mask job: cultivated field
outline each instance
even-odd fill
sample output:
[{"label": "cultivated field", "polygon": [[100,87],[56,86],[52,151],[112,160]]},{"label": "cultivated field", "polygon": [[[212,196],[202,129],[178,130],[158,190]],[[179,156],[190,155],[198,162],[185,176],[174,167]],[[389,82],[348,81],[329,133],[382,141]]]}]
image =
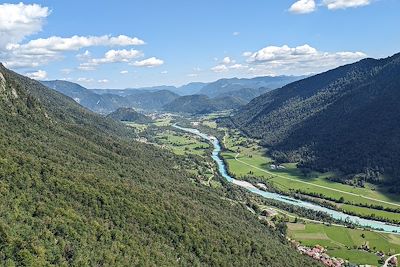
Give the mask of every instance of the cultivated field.
[{"label": "cultivated field", "polygon": [[[330,256],[343,258],[358,264],[373,264],[380,266],[378,262],[379,257],[375,255],[375,251],[383,251],[386,255],[391,254],[399,253],[400,249],[400,235],[381,233],[356,229],[351,229],[343,227],[309,223],[305,224],[293,223],[288,223],[288,236],[304,245],[312,247],[316,245],[321,245],[328,249],[328,253]],[[368,252],[361,249],[363,246],[370,249],[373,252]]]}]

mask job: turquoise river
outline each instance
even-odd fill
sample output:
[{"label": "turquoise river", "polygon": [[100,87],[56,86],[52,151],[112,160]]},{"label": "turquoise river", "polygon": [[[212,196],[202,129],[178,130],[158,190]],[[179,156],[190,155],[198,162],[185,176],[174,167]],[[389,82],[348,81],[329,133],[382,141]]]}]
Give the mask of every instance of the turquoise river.
[{"label": "turquoise river", "polygon": [[367,227],[384,232],[389,232],[400,233],[400,226],[392,225],[381,222],[350,215],[337,211],[323,207],[313,203],[302,201],[286,196],[261,190],[253,186],[252,184],[232,178],[228,173],[224,161],[220,158],[221,147],[218,139],[203,133],[196,129],[180,127],[176,124],[172,126],[180,130],[202,137],[212,143],[214,148],[212,154],[212,158],[217,164],[221,176],[230,182],[247,189],[253,193],[257,194],[263,197],[276,200],[293,205],[298,206],[317,211],[325,212],[335,219],[345,221],[350,221],[355,224],[363,227]]}]

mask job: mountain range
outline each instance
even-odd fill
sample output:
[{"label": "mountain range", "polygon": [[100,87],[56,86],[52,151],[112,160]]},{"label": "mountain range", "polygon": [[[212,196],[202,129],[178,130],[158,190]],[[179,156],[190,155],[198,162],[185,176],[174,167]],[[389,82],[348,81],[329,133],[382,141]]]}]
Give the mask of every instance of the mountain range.
[{"label": "mountain range", "polygon": [[95,93],[95,90],[90,90],[81,86],[78,84],[66,81],[57,80],[55,81],[42,81],[41,83],[48,87],[64,94],[65,95],[70,97],[83,106],[95,112],[102,114],[108,114],[122,107],[131,108],[143,109],[151,111],[155,110],[159,110],[166,104],[179,97],[179,95],[167,90],[131,90],[124,95],[111,93],[106,92],[102,94]]},{"label": "mountain range", "polygon": [[264,94],[254,99],[239,111],[232,119],[233,124],[249,135],[262,139],[263,144],[269,148],[272,155],[279,161],[300,162],[299,166],[325,171],[336,171],[341,179],[349,179],[356,177],[365,181],[382,182],[399,183],[400,157],[400,101],[400,53],[393,56],[379,60],[370,58],[322,73],[287,85],[281,88]]},{"label": "mountain range", "polygon": [[248,79],[246,78],[241,78],[221,79],[214,82],[208,84],[201,88],[198,94],[202,94],[211,97],[216,97],[232,92],[236,92],[242,89],[255,89],[264,88],[263,92],[269,91],[274,89],[279,88],[285,85],[298,80],[304,78],[304,76],[267,76],[263,77],[257,77]]},{"label": "mountain range", "polygon": [[167,90],[172,92],[181,96],[188,95],[197,94],[206,84],[207,83],[197,82],[193,82],[179,87],[162,85],[164,86],[143,87],[137,88],[115,89],[92,89],[95,93],[100,94],[116,94],[121,96],[125,96],[129,95],[138,91],[153,91]]},{"label": "mountain range", "polygon": [[[87,89],[78,84],[67,81],[58,80],[52,81],[42,81],[43,84],[72,98],[77,102],[89,109],[98,113],[107,114],[112,112],[121,107],[128,108],[134,108],[149,111],[161,111],[166,105],[166,109],[170,109],[170,103],[181,96],[184,98],[175,103],[185,103],[189,98],[184,96],[197,95],[204,95],[217,100],[213,101],[204,101],[204,98],[192,97],[191,101],[198,107],[204,104],[203,108],[196,108],[192,110],[219,110],[223,105],[228,109],[234,109],[265,92],[301,78],[294,76],[278,76],[276,77],[260,77],[249,79],[223,79],[210,83],[206,83],[194,82],[180,87],[168,86],[161,86],[131,89]],[[175,112],[188,112],[187,108],[174,107]],[[228,102],[224,105],[221,103],[221,99],[228,97]],[[219,104],[211,103],[212,102],[219,102]],[[237,101],[232,101],[234,97]],[[201,102],[194,103],[198,100]]]},{"label": "mountain range", "polygon": [[84,108],[70,98],[46,87],[40,83],[12,72],[0,65],[0,202],[2,206],[0,220],[1,259],[6,266],[208,266],[254,266],[258,265],[279,266],[320,266],[315,261],[298,253],[272,229],[268,228],[242,206],[226,200],[223,189],[210,189],[191,181],[192,175],[186,171],[183,158],[152,146],[136,142],[134,133],[122,124],[94,113]]},{"label": "mountain range", "polygon": [[242,89],[248,89],[269,88],[265,90],[270,90],[278,88],[303,78],[306,76],[264,76],[266,77],[244,78],[228,78],[220,79],[216,81],[207,83],[201,82],[193,82],[179,87],[162,85],[162,86],[145,87],[121,89],[91,89],[98,94],[114,94],[122,96],[126,96],[136,91],[153,91],[167,90],[175,93],[181,96],[192,95],[197,94],[206,95],[212,98],[217,97],[221,94],[224,94]]}]

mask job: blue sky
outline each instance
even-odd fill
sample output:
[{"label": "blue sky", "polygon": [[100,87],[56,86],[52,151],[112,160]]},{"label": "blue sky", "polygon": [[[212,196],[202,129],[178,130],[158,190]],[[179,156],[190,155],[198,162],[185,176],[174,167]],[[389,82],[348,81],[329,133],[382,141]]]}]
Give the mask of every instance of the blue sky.
[{"label": "blue sky", "polygon": [[64,79],[79,83],[90,88],[122,88],[161,85],[179,85],[193,81],[210,81],[225,77],[250,77],[266,75],[294,75],[316,73],[366,57],[385,57],[399,52],[400,36],[400,1],[395,0],[225,0],[167,1],[163,0],[129,1],[58,1],[10,1],[0,3],[0,60],[9,68],[37,79]]}]

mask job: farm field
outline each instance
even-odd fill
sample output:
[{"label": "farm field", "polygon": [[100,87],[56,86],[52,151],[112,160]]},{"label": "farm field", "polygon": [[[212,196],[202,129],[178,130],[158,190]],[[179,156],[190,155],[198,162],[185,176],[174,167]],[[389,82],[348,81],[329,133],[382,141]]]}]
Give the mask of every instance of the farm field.
[{"label": "farm field", "polygon": [[154,123],[156,126],[170,126],[172,121],[172,118],[169,116],[162,118],[156,120]]},{"label": "farm field", "polygon": [[373,252],[380,251],[384,252],[386,255],[399,253],[400,249],[400,235],[381,233],[356,229],[352,229],[343,227],[309,223],[305,224],[297,223],[288,223],[288,236],[304,245],[312,247],[316,245],[324,246],[327,249],[330,256],[342,258],[358,264],[373,264],[377,266],[381,265],[378,263],[379,257],[373,253],[358,249],[364,246],[368,246]]},{"label": "farm field", "polygon": [[175,153],[179,155],[192,154],[204,156],[207,150],[211,145],[201,140],[200,139],[188,134],[183,134],[170,130],[166,130],[157,134],[156,138],[159,144],[164,145],[170,149]]},{"label": "farm field", "polygon": [[271,169],[271,164],[274,164],[273,160],[265,155],[267,151],[259,146],[257,142],[240,135],[238,132],[229,132],[225,135],[224,144],[226,150],[221,154],[226,161],[230,172],[238,178],[251,175],[263,178],[280,190],[287,192],[294,190],[298,190],[305,193],[321,195],[323,198],[340,200],[342,198],[347,204],[339,204],[344,210],[365,216],[376,214],[371,216],[381,217],[390,220],[400,221],[400,213],[391,212],[357,206],[351,204],[372,205],[386,207],[394,209],[400,208],[400,197],[386,193],[385,191],[372,185],[367,184],[365,188],[355,187],[350,185],[346,185],[330,181],[327,178],[335,174],[332,173],[320,173],[316,172],[308,173],[306,177],[294,163],[281,164],[285,169],[276,170]]}]

